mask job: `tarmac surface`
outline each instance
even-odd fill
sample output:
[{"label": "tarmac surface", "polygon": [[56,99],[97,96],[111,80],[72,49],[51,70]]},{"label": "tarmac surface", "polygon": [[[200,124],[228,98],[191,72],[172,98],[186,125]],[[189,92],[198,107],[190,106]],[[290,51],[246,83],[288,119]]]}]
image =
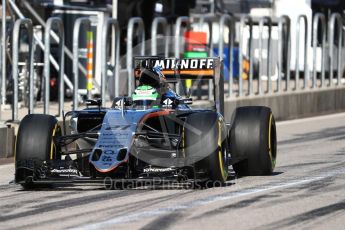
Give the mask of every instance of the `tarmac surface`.
[{"label": "tarmac surface", "polygon": [[331,229],[344,229],[345,219],[345,113],[281,122],[277,123],[278,141],[278,157],[275,172],[272,176],[236,178],[232,176],[225,187],[219,187],[200,190],[187,189],[176,187],[171,188],[149,187],[121,190],[107,190],[100,186],[82,186],[78,185],[57,187],[35,191],[23,191],[20,185],[8,184],[13,178],[14,166],[5,162],[0,167],[0,229],[186,229]]}]

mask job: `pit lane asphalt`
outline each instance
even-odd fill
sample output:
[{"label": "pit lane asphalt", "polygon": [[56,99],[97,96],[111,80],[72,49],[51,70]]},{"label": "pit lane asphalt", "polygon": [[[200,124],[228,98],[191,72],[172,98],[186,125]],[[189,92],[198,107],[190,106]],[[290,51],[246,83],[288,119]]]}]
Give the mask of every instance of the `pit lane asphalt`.
[{"label": "pit lane asphalt", "polygon": [[13,179],[13,165],[0,165],[0,229],[140,229],[275,229],[279,228],[298,229],[344,229],[345,219],[345,113],[277,123],[278,139],[278,154],[277,165],[274,175],[263,177],[253,177],[233,178],[229,180],[227,186],[202,190],[182,189],[177,188],[169,189],[156,189],[144,188],[129,190],[105,190],[100,186],[67,186],[35,191],[23,191],[20,186],[7,183]]}]

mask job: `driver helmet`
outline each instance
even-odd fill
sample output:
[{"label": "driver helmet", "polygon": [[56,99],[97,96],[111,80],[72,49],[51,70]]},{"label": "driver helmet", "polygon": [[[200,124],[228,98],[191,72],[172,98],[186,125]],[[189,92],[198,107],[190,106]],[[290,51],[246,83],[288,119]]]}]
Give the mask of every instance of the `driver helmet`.
[{"label": "driver helmet", "polygon": [[165,78],[161,71],[161,67],[157,66],[158,67],[148,68],[144,68],[141,72],[139,80],[139,85],[148,85],[153,87],[154,88],[158,88],[163,81],[164,83]]},{"label": "driver helmet", "polygon": [[157,90],[153,87],[149,85],[142,85],[138,87],[137,87],[132,95],[132,99],[136,106],[143,106],[145,107],[154,105],[154,102],[156,102],[159,96]]}]

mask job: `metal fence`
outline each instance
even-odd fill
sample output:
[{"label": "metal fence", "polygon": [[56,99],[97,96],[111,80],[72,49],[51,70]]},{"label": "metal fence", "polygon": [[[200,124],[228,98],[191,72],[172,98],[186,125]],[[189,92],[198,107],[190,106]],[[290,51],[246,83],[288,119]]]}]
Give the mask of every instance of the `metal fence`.
[{"label": "metal fence", "polygon": [[59,105],[58,112],[57,116],[61,116],[63,110],[64,104],[64,83],[65,85],[64,76],[64,52],[65,36],[64,32],[63,23],[60,18],[52,17],[47,20],[45,37],[44,39],[45,43],[44,60],[44,98],[43,96],[44,103],[44,113],[49,114],[50,89],[50,63],[49,58],[51,54],[51,32],[55,27],[58,32],[59,36],[59,44],[58,48],[59,60],[59,69],[58,67],[59,75],[58,79],[59,85],[59,100],[58,98]]},{"label": "metal fence", "polygon": [[126,52],[127,58],[127,62],[128,80],[127,78],[128,84],[128,92],[132,92],[133,91],[134,83],[133,74],[134,73],[133,68],[133,58],[134,54],[133,49],[133,41],[135,33],[135,27],[136,27],[138,34],[139,43],[140,47],[140,53],[136,54],[141,56],[145,55],[145,32],[144,23],[142,19],[138,17],[134,17],[129,20],[127,34],[127,46]]},{"label": "metal fence", "polygon": [[91,27],[91,19],[88,17],[81,17],[83,18],[78,18],[75,22],[74,28],[73,31],[73,73],[74,84],[73,91],[73,110],[77,110],[78,109],[79,101],[80,100],[78,92],[79,86],[79,71],[78,67],[79,61],[79,56],[80,48],[79,43],[80,29],[82,25],[84,25],[88,27]]},{"label": "metal fence", "polygon": [[[114,19],[108,19],[104,24],[103,28],[102,45],[102,69],[101,88],[101,92],[102,106],[105,106],[106,96],[106,91],[108,72],[109,67],[108,64],[108,59],[110,58],[110,65],[112,68],[112,73],[111,77],[113,78],[114,85],[112,86],[115,92],[115,97],[119,96],[119,73],[120,51],[120,31],[118,22]],[[110,36],[110,30],[114,33],[114,37]],[[109,50],[110,52],[110,57],[106,57]],[[110,41],[115,41],[113,44],[108,40],[110,37]],[[114,47],[110,47],[111,44]]]},{"label": "metal fence", "polygon": [[[107,90],[112,89],[115,96],[120,96],[120,72],[126,70],[126,78],[129,94],[133,89],[133,58],[137,55],[156,55],[158,46],[164,47],[164,55],[179,58],[183,52],[183,31],[194,23],[199,23],[198,30],[208,33],[208,44],[209,56],[214,56],[214,47],[218,48],[218,54],[223,60],[224,56],[228,56],[226,66],[230,66],[225,84],[225,97],[231,99],[244,97],[265,96],[285,92],[344,86],[344,67],[343,63],[344,39],[343,18],[337,13],[332,14],[327,22],[324,14],[316,13],[311,23],[306,16],[302,15],[297,18],[295,36],[292,37],[290,17],[282,15],[277,21],[265,16],[256,21],[248,15],[242,15],[238,17],[227,15],[208,17],[202,16],[198,18],[179,17],[174,25],[169,25],[165,18],[154,18],[151,29],[151,49],[145,49],[145,30],[143,20],[139,18],[131,18],[128,24],[127,36],[126,65],[121,67],[120,60],[120,32],[117,20],[109,18],[103,22],[102,33],[102,69],[100,87],[100,94],[104,106],[111,98],[107,94]],[[61,116],[64,103],[64,86],[66,78],[64,71],[64,55],[65,51],[63,26],[61,20],[57,18],[50,18],[46,23],[46,30],[44,42],[37,42],[44,49],[44,113],[49,113],[49,91],[50,63],[59,71],[59,108],[57,116]],[[34,107],[33,86],[33,63],[34,37],[31,19],[22,18],[17,20],[13,28],[12,55],[13,88],[12,119],[18,121],[18,65],[20,34],[23,28],[27,31],[30,49],[28,59],[29,97],[28,112],[33,112]],[[73,109],[78,109],[80,98],[78,87],[80,63],[80,49],[79,40],[81,25],[91,26],[91,17],[78,18],[74,24],[73,47],[73,84],[71,81],[73,92]],[[55,31],[59,36],[54,35],[59,45],[59,63],[51,55],[51,38]],[[166,38],[162,46],[157,35],[160,28],[162,36]],[[294,66],[291,65],[291,48],[295,49],[295,55]],[[174,32],[172,44],[170,42],[169,31],[170,27],[174,28]],[[135,39],[139,45],[139,52],[135,53],[133,48]],[[208,94],[203,95],[207,98],[213,87],[206,84]],[[239,65],[236,77],[233,70],[235,65]],[[254,38],[258,38],[258,45],[254,48]],[[244,65],[249,65],[249,70],[246,74]],[[308,33],[309,25],[312,25],[312,33]],[[312,35],[312,43],[308,44],[308,38]],[[295,39],[295,46],[292,47],[291,39]],[[214,38],[214,34],[218,34],[218,42]],[[207,24],[206,30],[204,30],[203,24]],[[303,63],[303,67],[300,71],[300,63]],[[113,84],[108,84],[111,77]],[[309,52],[311,55],[311,65],[309,58]],[[236,57],[234,50],[238,50]],[[265,80],[262,76],[267,76]]]},{"label": "metal fence", "polygon": [[21,42],[20,40],[20,36],[23,26],[28,37],[29,57],[26,58],[29,72],[25,75],[29,78],[29,99],[28,112],[29,114],[33,112],[33,105],[34,101],[33,96],[33,67],[34,53],[33,30],[32,21],[29,19],[18,19],[14,25],[13,32],[13,36],[12,45],[13,43],[12,52],[12,62],[13,84],[13,101],[12,116],[12,120],[14,121],[18,120],[18,80],[19,70],[18,66],[19,58],[19,46]]}]

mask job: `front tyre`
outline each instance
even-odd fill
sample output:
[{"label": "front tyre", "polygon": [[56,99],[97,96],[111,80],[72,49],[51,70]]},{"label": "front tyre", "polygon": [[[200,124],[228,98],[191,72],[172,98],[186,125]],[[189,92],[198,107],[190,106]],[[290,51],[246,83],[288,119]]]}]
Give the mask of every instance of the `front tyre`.
[{"label": "front tyre", "polygon": [[31,182],[35,177],[36,170],[42,162],[61,158],[59,146],[56,146],[54,142],[54,137],[61,135],[61,130],[56,118],[54,116],[41,114],[29,114],[23,118],[20,124],[17,137],[15,155],[15,181],[20,184],[26,189],[35,188],[36,186]]}]

